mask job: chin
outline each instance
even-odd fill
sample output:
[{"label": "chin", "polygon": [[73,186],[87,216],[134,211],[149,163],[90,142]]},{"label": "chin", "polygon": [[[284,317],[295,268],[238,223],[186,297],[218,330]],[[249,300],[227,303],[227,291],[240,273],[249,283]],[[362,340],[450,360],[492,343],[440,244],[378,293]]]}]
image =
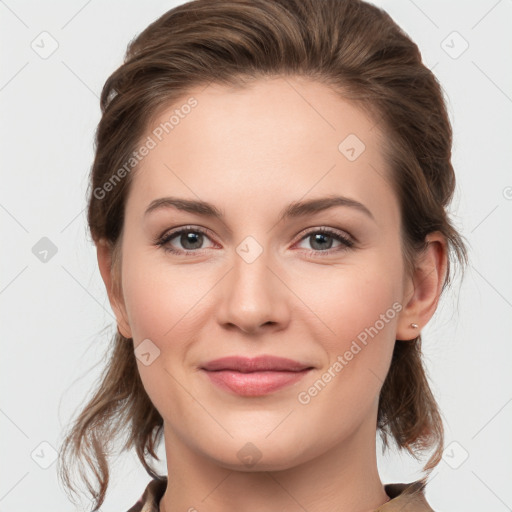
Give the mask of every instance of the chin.
[{"label": "chin", "polygon": [[236,440],[231,440],[230,445],[218,446],[218,451],[214,453],[209,452],[203,454],[218,465],[228,470],[247,472],[270,471],[280,471],[292,468],[309,459],[308,454],[297,450],[299,443],[290,438],[289,446],[283,446],[282,440],[276,439],[272,441],[258,438],[251,441],[251,436],[246,436],[247,441],[240,442]]}]

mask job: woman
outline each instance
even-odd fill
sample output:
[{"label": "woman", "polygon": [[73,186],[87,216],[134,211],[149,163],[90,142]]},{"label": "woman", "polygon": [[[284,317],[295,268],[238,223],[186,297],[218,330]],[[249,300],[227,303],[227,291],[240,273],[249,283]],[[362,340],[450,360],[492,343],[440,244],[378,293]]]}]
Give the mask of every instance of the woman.
[{"label": "woman", "polygon": [[[73,490],[68,459],[77,460],[97,511],[105,499],[109,477],[109,452],[118,435],[126,434],[125,450],[133,448],[152,479],[131,511],[224,510],[351,511],[431,510],[423,493],[429,472],[439,463],[443,448],[443,427],[438,407],[429,387],[421,357],[421,330],[429,321],[450,278],[450,260],[466,263],[466,245],[446,214],[456,184],[451,163],[451,129],[439,83],[422,61],[418,48],[383,10],[359,0],[250,0],[217,1],[199,0],[178,6],[160,17],[130,43],[124,64],[109,77],[101,94],[102,117],[96,135],[96,154],[91,175],[88,220],[118,330],[100,385],[69,431],[59,460],[63,481]],[[392,441],[418,458],[429,451],[424,478],[410,484],[382,485],[376,466],[376,431],[387,445]],[[169,476],[158,475],[149,461],[163,438]],[[93,470],[96,482],[86,478],[84,464]]]}]

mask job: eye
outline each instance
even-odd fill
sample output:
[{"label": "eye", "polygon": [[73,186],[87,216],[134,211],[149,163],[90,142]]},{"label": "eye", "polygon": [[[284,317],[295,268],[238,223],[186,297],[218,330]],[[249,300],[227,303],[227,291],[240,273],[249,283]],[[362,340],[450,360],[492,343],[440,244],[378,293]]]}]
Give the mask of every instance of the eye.
[{"label": "eye", "polygon": [[[306,235],[301,238],[301,242],[305,240],[310,240],[311,247],[313,247],[313,250],[308,251],[308,255],[318,256],[317,255],[323,256],[323,253],[331,254],[335,252],[347,250],[354,246],[354,242],[346,236],[335,230],[328,228],[317,228],[306,233]],[[337,241],[340,245],[336,248],[332,250],[333,240]]]},{"label": "eye", "polygon": [[[205,238],[210,240],[207,230],[192,226],[186,226],[166,233],[155,241],[156,245],[163,248],[166,252],[183,255],[201,253],[204,248],[203,245]],[[318,256],[328,255],[337,252],[347,250],[354,246],[354,242],[346,236],[335,230],[323,227],[325,228],[316,228],[306,233],[299,241],[309,240],[313,249],[307,251],[307,255]],[[175,248],[171,242],[176,239],[182,248]],[[333,240],[340,244],[337,248],[332,249],[333,244]]]},{"label": "eye", "polygon": [[[188,226],[175,230],[165,234],[156,240],[156,245],[160,246],[167,252],[177,254],[198,253],[205,248],[202,247],[205,238],[210,239],[207,235],[207,231],[193,226]],[[182,245],[183,249],[177,249],[172,246],[171,241],[177,239],[180,244]]]}]

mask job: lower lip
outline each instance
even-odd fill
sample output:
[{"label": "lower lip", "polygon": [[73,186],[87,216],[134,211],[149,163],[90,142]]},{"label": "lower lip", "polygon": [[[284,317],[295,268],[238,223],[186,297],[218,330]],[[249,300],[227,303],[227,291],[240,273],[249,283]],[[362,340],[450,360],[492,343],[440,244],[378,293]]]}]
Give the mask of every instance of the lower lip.
[{"label": "lower lip", "polygon": [[261,396],[275,391],[298,381],[304,377],[311,369],[306,369],[298,372],[286,371],[262,371],[246,373],[231,370],[205,371],[211,381],[223,389],[231,391],[243,396]]}]

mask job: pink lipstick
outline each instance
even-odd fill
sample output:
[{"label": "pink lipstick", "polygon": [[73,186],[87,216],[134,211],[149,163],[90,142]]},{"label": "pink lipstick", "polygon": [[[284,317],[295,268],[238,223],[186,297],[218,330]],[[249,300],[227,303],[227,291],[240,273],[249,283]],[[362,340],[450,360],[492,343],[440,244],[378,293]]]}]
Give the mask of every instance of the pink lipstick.
[{"label": "pink lipstick", "polygon": [[214,360],[207,363],[201,367],[213,383],[224,389],[243,396],[261,396],[271,393],[296,382],[303,378],[313,367],[295,360],[267,355],[263,355],[253,358],[232,356]]}]

